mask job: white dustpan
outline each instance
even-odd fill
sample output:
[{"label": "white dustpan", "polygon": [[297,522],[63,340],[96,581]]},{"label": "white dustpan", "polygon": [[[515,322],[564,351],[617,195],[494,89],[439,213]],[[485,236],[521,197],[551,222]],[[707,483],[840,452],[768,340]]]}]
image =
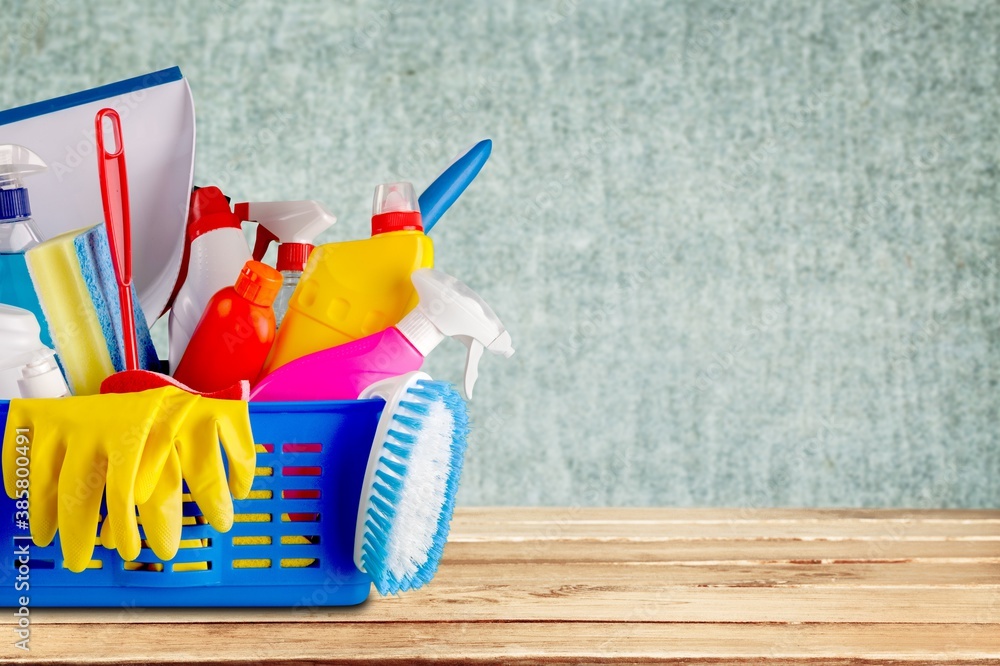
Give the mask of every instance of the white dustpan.
[{"label": "white dustpan", "polygon": [[0,144],[13,143],[26,146],[43,158],[50,168],[27,181],[33,218],[44,240],[80,227],[99,224],[104,220],[95,149],[95,113],[109,106],[120,112],[123,134],[129,148],[128,165],[132,219],[132,242],[134,281],[147,322],[150,326],[166,308],[180,270],[193,174],[195,138],[194,108],[190,90],[178,67],[161,71],[42,102],[0,112]]}]

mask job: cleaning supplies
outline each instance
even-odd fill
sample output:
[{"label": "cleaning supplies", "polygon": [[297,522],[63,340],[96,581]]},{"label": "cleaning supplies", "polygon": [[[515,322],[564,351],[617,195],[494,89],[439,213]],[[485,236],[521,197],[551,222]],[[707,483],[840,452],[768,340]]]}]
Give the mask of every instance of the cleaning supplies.
[{"label": "cleaning supplies", "polygon": [[235,205],[234,212],[241,221],[253,221],[259,224],[252,256],[255,261],[262,261],[271,242],[279,242],[276,268],[283,276],[282,286],[274,303],[276,324],[280,328],[291,297],[298,285],[304,268],[314,247],[314,242],[320,234],[335,224],[336,218],[317,201],[239,203]]},{"label": "cleaning supplies", "polygon": [[[116,549],[125,561],[135,560],[141,548],[135,510],[138,506],[147,540],[164,556],[176,553],[182,520],[181,484],[184,478],[205,518],[217,531],[226,532],[233,524],[232,496],[242,500],[249,494],[255,462],[254,445],[246,402],[211,400],[166,386],[139,393],[11,401],[2,450],[4,484],[8,497],[18,497],[25,486],[31,486],[28,519],[33,540],[41,547],[50,544],[58,528],[66,568],[78,573],[92,560],[102,495],[106,498],[107,516],[101,532],[104,545]],[[19,484],[18,458],[27,458],[27,484]],[[224,465],[219,445],[220,440],[227,459]],[[108,437],[114,431],[126,436]]]},{"label": "cleaning supplies", "polygon": [[239,381],[253,379],[260,371],[273,343],[275,332],[275,320],[272,304],[282,283],[282,275],[265,264],[251,260],[246,263],[235,284],[220,291],[211,299],[174,374],[176,380],[202,391],[219,390]]},{"label": "cleaning supplies", "polygon": [[[76,396],[98,393],[103,380],[114,373],[126,369],[122,353],[124,332],[122,328],[116,281],[104,224],[87,229],[70,232],[44,242],[28,251],[26,257],[29,270],[70,388]],[[143,314],[133,291],[133,315],[136,325],[139,368],[158,369],[159,364]]]},{"label": "cleaning supplies", "polygon": [[380,594],[385,595],[422,587],[432,578],[438,566],[449,531],[467,442],[468,420],[465,403],[449,384],[432,380],[426,373],[415,372],[379,382],[366,390],[360,398],[383,398],[385,403],[370,452],[358,512],[354,545],[355,566],[369,575]]},{"label": "cleaning supplies", "polygon": [[16,143],[28,146],[48,161],[49,170],[30,179],[33,215],[44,240],[101,220],[101,203],[94,188],[98,177],[92,157],[96,139],[92,131],[94,116],[100,108],[115,108],[121,113],[125,130],[130,134],[130,172],[132,183],[134,275],[137,297],[149,325],[161,316],[174,289],[184,249],[184,231],[193,175],[195,144],[195,115],[191,92],[179,68],[174,67],[92,89],[0,112],[0,144]]},{"label": "cleaning supplies", "polygon": [[[138,392],[149,389],[169,386],[196,393],[171,377],[138,367],[136,325],[132,307],[131,222],[128,183],[123,141],[119,115],[112,109],[103,109],[96,115],[98,168],[104,209],[106,231],[110,242],[113,270],[118,288],[125,369],[103,380],[100,388],[102,393]],[[115,150],[110,153],[106,148],[104,126],[106,122],[112,131]],[[235,388],[242,397],[245,388],[238,384]]]},{"label": "cleaning supplies", "polygon": [[366,387],[379,380],[420,369],[424,359],[446,336],[453,337],[468,347],[464,386],[466,395],[470,397],[478,374],[478,364],[484,350],[510,357],[514,353],[510,335],[490,307],[466,285],[455,278],[435,269],[421,269],[413,273],[411,279],[419,295],[419,305],[395,326],[359,340],[296,359],[263,378],[252,390],[250,401],[339,400],[354,399]]},{"label": "cleaning supplies", "polygon": [[[2,450],[4,484],[9,497],[24,497],[19,492],[29,486],[28,520],[33,541],[40,546],[49,545],[58,529],[66,567],[75,572],[82,571],[91,560],[105,485],[107,514],[116,518],[118,551],[125,560],[133,560],[139,555],[140,543],[135,517],[136,482],[146,446],[166,448],[170,441],[149,441],[150,431],[168,388],[136,394],[72,397],[60,399],[15,399],[10,403]],[[20,484],[16,462],[19,457],[28,459],[26,482]],[[113,432],[127,433],[128,437],[109,437]]]},{"label": "cleaning supplies", "polygon": [[17,382],[22,376],[22,370],[27,364],[55,353],[41,343],[39,325],[34,313],[22,308],[0,304],[0,372],[0,399],[7,400],[22,396]]},{"label": "cleaning supplies", "polygon": [[40,326],[42,343],[50,348],[52,343],[39,302],[29,275],[24,253],[40,242],[41,236],[31,216],[28,191],[21,181],[24,177],[44,171],[47,167],[40,157],[27,148],[13,144],[0,145],[0,303],[27,309],[37,317]]},{"label": "cleaning supplies", "polygon": [[201,187],[192,192],[186,233],[187,251],[179,279],[181,286],[173,300],[168,322],[169,346],[169,360],[174,370],[182,358],[195,327],[204,313],[210,299],[220,290],[233,284],[246,262],[252,258],[242,230],[239,218],[233,214],[228,200],[218,187]]},{"label": "cleaning supplies", "polygon": [[[145,490],[143,500],[137,506],[146,539],[156,556],[165,560],[173,558],[181,544],[183,501],[183,482],[187,483],[191,497],[209,524],[219,532],[227,532],[234,523],[233,498],[246,500],[251,490],[256,462],[255,446],[249,418],[248,405],[245,401],[211,399],[168,387],[159,419],[149,437],[158,442],[165,437],[171,439],[165,456],[155,457],[162,451],[157,448],[148,456],[143,455],[144,471],[137,477],[136,488]],[[116,516],[109,516],[101,530],[102,543],[109,548],[116,547]],[[223,464],[222,449],[227,457]]]},{"label": "cleaning supplies", "polygon": [[61,371],[52,354],[38,358],[27,363],[22,369],[22,377],[16,381],[22,398],[57,398],[70,396],[70,392]]},{"label": "cleaning supplies", "polygon": [[[104,213],[105,225],[108,237],[113,269],[117,284],[123,334],[122,339],[125,364],[128,370],[138,370],[138,355],[133,308],[132,287],[131,223],[127,174],[124,147],[119,115],[114,109],[106,108],[98,112],[95,118],[97,143],[98,170]],[[105,120],[113,131],[114,151],[108,151],[105,143]]]},{"label": "cleaning supplies", "polygon": [[425,233],[429,233],[441,217],[461,195],[482,169],[491,154],[492,140],[486,139],[477,143],[454,160],[427,188],[420,196],[418,202]]},{"label": "cleaning supplies", "polygon": [[368,239],[320,245],[313,251],[277,336],[272,353],[263,370],[265,375],[296,358],[370,335],[396,323],[417,304],[410,278],[412,271],[433,266],[433,243],[423,232],[415,195],[411,183],[389,183],[378,186],[375,193],[372,222],[372,236]]}]

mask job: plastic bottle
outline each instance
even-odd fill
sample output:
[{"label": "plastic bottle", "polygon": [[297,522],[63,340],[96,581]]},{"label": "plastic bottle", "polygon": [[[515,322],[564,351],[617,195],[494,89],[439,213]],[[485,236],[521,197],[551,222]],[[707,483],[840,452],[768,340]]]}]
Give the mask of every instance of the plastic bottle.
[{"label": "plastic bottle", "polygon": [[17,382],[21,398],[52,398],[65,397],[71,395],[70,391],[62,374],[53,356],[43,356],[25,364],[21,371],[22,377]]},{"label": "plastic bottle", "polygon": [[40,326],[34,314],[23,308],[7,305],[0,305],[0,381],[0,399],[7,400],[22,397],[21,389],[18,384],[25,366],[37,360],[54,358],[55,351],[43,345],[40,339]]},{"label": "plastic bottle", "polygon": [[224,389],[242,380],[252,381],[259,373],[273,343],[275,332],[275,321],[272,305],[281,285],[281,274],[265,264],[251,260],[246,263],[235,284],[221,290],[211,298],[204,314],[196,327],[186,351],[173,375],[177,380],[199,391],[208,392]]},{"label": "plastic bottle", "polygon": [[423,232],[416,196],[410,182],[381,184],[376,188],[373,206],[372,235],[370,239],[324,244],[315,248],[292,297],[271,356],[265,365],[265,374],[297,358],[370,335],[395,324],[416,305],[417,297],[409,277],[416,270],[433,266],[433,242]]},{"label": "plastic bottle", "polygon": [[279,242],[276,269],[283,275],[283,283],[274,304],[276,322],[280,328],[291,297],[299,283],[303,271],[314,247],[314,241],[323,232],[336,223],[336,217],[324,208],[318,201],[302,201],[241,203],[234,205],[234,212],[241,221],[251,221],[259,223],[252,255],[254,260],[261,262],[271,242]]},{"label": "plastic bottle", "polygon": [[420,369],[426,356],[446,337],[452,337],[468,346],[463,389],[470,399],[478,374],[478,364],[484,350],[510,357],[514,352],[510,335],[492,309],[472,290],[454,277],[433,269],[423,269],[412,273],[412,281],[419,295],[419,305],[395,326],[370,336],[333,348],[314,353],[286,364],[261,380],[251,392],[251,401],[341,400],[356,399],[365,388],[380,380]]},{"label": "plastic bottle", "polygon": [[251,256],[239,219],[232,211],[228,200],[218,187],[204,187],[193,190],[187,226],[188,255],[178,281],[182,285],[174,298],[168,321],[169,345],[169,360],[175,369],[183,356],[196,326],[205,312],[210,300],[219,290],[232,285]]},{"label": "plastic bottle", "polygon": [[39,324],[41,341],[47,348],[52,346],[51,336],[27,268],[24,253],[41,242],[40,234],[31,216],[28,192],[21,181],[23,177],[44,171],[47,167],[40,157],[26,147],[14,144],[0,145],[0,303],[27,309],[36,317]]}]

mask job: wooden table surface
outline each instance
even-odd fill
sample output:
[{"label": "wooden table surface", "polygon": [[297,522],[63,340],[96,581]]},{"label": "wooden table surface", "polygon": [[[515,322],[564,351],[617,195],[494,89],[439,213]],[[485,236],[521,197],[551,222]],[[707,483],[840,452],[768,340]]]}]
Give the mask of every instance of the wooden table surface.
[{"label": "wooden table surface", "polygon": [[49,663],[325,664],[371,660],[381,663],[443,663],[463,661],[519,663],[910,664],[1000,664],[1000,511],[672,509],[495,508],[459,510],[439,574],[428,588],[391,599],[372,597],[361,607],[311,610],[187,610],[33,611],[32,651],[23,656],[8,648],[1,660]]}]

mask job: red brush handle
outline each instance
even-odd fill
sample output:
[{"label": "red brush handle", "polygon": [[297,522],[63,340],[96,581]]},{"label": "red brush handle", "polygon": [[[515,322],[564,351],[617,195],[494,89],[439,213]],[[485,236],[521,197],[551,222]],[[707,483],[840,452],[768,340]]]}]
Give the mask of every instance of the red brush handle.
[{"label": "red brush handle", "polygon": [[[123,335],[123,341],[126,370],[139,370],[138,354],[132,297],[131,225],[126,166],[119,114],[114,109],[106,108],[98,112],[95,119],[99,177],[107,232],[115,275],[118,283]],[[111,123],[114,135],[115,152],[108,152],[105,146],[104,127],[105,118]]]}]

